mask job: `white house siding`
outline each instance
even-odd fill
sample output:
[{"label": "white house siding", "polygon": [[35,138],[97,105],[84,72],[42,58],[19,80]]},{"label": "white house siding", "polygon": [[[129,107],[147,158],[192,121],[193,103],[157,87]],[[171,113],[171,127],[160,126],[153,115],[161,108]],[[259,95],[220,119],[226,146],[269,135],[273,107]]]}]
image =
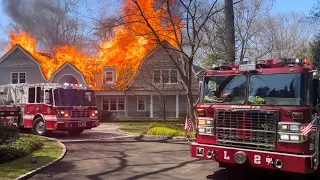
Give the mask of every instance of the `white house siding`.
[{"label": "white house siding", "polygon": [[42,83],[46,82],[41,72],[41,70],[39,64],[35,62],[26,55],[21,49],[17,48],[0,63],[0,85],[6,84],[10,84],[11,77],[11,73],[14,72],[22,72],[26,73],[26,83]]},{"label": "white house siding", "polygon": [[[163,113],[161,109],[162,103],[161,99],[157,95],[153,95],[153,113],[151,111],[151,95],[126,95],[128,96],[122,95],[114,95],[110,96],[106,95],[97,95],[96,97],[97,101],[97,105],[100,111],[101,118],[106,121],[114,119],[123,118],[150,118],[150,115],[153,114],[153,118],[163,117]],[[110,101],[110,98],[121,98],[125,99],[127,96],[127,101],[125,105],[125,110],[111,110],[107,110],[103,109],[103,98],[108,98]],[[176,118],[176,95],[168,95],[165,97],[166,105],[166,117],[172,118]],[[186,95],[179,95],[179,102],[178,100],[179,105],[178,114],[182,115],[187,111]],[[145,110],[138,110],[138,98],[145,98]]]}]

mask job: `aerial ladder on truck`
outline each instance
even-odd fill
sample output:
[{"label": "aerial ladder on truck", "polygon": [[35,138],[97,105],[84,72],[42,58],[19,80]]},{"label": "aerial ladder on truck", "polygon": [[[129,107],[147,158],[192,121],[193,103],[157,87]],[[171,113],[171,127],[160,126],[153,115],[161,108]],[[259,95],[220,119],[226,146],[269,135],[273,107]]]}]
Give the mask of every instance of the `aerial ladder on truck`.
[{"label": "aerial ladder on truck", "polygon": [[22,116],[21,107],[19,107],[27,102],[27,85],[25,84],[10,84],[8,85],[1,85],[0,88],[0,119],[4,124],[5,125],[10,125],[23,126],[23,122],[21,120],[21,114]]},{"label": "aerial ladder on truck", "polygon": [[20,128],[31,128],[34,134],[45,135],[50,131],[67,131],[71,134],[80,134],[86,129],[94,128],[100,125],[100,121],[98,119],[98,109],[96,103],[94,90],[88,88],[79,84],[72,84],[64,83],[66,84],[50,83],[40,83],[38,84],[16,84],[0,85],[0,120],[5,124],[12,124],[17,126]]}]

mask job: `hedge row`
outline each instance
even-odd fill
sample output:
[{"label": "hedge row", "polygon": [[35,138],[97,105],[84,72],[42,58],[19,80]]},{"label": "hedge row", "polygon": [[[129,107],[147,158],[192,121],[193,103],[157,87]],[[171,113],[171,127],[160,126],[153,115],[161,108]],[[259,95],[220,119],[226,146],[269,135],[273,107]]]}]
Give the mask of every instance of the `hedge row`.
[{"label": "hedge row", "polygon": [[154,127],[149,130],[148,130],[147,134],[150,135],[154,135],[170,137],[183,136],[187,135],[186,134],[186,133],[180,130],[170,128],[166,127]]},{"label": "hedge row", "polygon": [[3,125],[0,121],[0,145],[3,144],[8,143],[12,141],[17,137],[19,130],[16,126],[7,126]]},{"label": "hedge row", "polygon": [[20,157],[25,156],[33,152],[33,151],[38,149],[43,145],[40,138],[38,136],[22,134],[19,134],[19,135],[16,139],[9,143],[0,145],[0,163],[3,163],[8,162]]}]

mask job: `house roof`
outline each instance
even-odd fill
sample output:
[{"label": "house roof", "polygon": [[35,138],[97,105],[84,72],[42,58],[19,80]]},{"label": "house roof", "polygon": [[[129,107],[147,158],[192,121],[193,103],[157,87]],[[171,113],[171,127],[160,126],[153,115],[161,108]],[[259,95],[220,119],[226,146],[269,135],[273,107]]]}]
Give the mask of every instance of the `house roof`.
[{"label": "house roof", "polygon": [[1,63],[10,55],[16,50],[17,50],[17,49],[22,51],[25,55],[38,65],[42,78],[46,81],[46,79],[42,71],[40,64],[40,62],[36,60],[33,56],[22,47],[19,45],[17,44],[12,48],[4,55],[0,58],[0,63]]},{"label": "house roof", "polygon": [[[136,79],[137,76],[141,67],[144,62],[145,61],[157,51],[161,48],[162,48],[162,44],[163,45],[167,46],[172,49],[178,49],[176,48],[171,44],[167,41],[165,40],[161,42],[162,43],[158,45],[143,58],[140,62],[140,63],[139,67],[135,76],[131,81],[127,87],[128,88],[133,84]],[[201,67],[193,65],[192,70],[194,74],[196,74],[203,69]],[[200,70],[198,69],[200,68]]]},{"label": "house roof", "polygon": [[68,66],[70,67],[75,71],[80,74],[81,77],[86,86],[88,85],[86,81],[84,76],[80,70],[79,70],[69,62],[65,62],[62,66],[57,69],[52,75],[49,82],[52,82],[53,78],[62,70],[66,67]]}]

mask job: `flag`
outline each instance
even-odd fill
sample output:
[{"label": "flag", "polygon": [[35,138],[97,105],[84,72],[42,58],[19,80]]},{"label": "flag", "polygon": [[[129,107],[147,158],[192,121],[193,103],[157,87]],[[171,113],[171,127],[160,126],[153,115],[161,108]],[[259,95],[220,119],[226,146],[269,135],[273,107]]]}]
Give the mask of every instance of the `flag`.
[{"label": "flag", "polygon": [[316,127],[314,126],[318,125],[318,121],[317,123],[318,119],[316,118],[306,126],[302,127],[301,130],[301,135],[308,135],[311,131],[316,129]]},{"label": "flag", "polygon": [[185,125],[184,129],[189,132],[191,130],[192,126],[191,120],[190,119],[186,117]]}]

